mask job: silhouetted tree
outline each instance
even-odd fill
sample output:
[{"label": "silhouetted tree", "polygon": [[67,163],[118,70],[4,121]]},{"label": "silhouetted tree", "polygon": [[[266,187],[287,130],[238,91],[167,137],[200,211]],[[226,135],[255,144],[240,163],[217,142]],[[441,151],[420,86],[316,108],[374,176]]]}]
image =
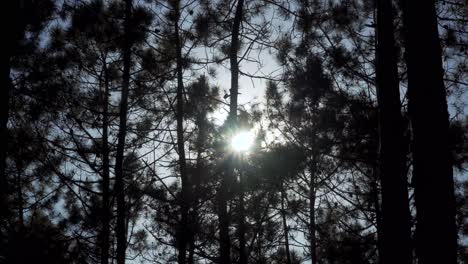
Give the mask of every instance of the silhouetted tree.
[{"label": "silhouetted tree", "polygon": [[[393,16],[392,1],[378,0],[377,5],[377,21],[376,77],[376,81],[379,115],[379,175],[381,180],[382,190],[382,237],[381,235],[382,250],[379,257],[381,263],[412,263],[411,228],[411,218],[409,210],[406,170],[406,158],[403,121],[401,111],[396,50],[394,43]],[[399,254],[393,254],[393,250],[398,250]]]},{"label": "silhouetted tree", "polygon": [[124,158],[126,134],[127,130],[127,121],[128,97],[130,82],[131,58],[131,50],[133,42],[132,37],[131,19],[132,11],[132,0],[125,0],[125,7],[124,28],[122,52],[123,60],[122,89],[120,100],[119,120],[119,130],[117,147],[116,151],[115,172],[115,191],[117,203],[117,224],[116,228],[117,242],[117,264],[125,264],[125,259],[127,244],[127,237],[125,201],[124,170],[123,164]]},{"label": "silhouetted tree", "polygon": [[417,214],[416,231],[416,252],[419,263],[431,263],[436,262],[457,263],[457,255],[456,251],[457,239],[455,220],[455,203],[453,174],[448,141],[449,137],[449,119],[442,61],[442,55],[438,33],[438,25],[435,6],[435,1],[404,1],[403,5],[405,33],[406,60],[408,71],[408,108],[411,122],[413,141],[413,180],[415,191],[415,202]]},{"label": "silhouetted tree", "polygon": [[[51,1],[6,1],[5,14],[14,15],[5,26],[5,47],[2,56],[0,171],[0,263],[119,263],[132,262],[177,263],[279,263],[413,263],[412,251],[415,244],[418,262],[454,262],[466,254],[466,233],[463,229],[466,191],[467,131],[464,118],[466,81],[466,17],[463,0],[418,2],[378,0],[311,1],[305,0],[230,1],[182,0],[152,1],[113,0]],[[237,153],[231,145],[232,136],[243,130],[255,131],[254,145],[246,153]],[[416,223],[416,244],[411,240],[412,223]],[[264,88],[264,98],[254,98]]]},{"label": "silhouetted tree", "polygon": [[40,34],[55,10],[55,6],[53,1],[36,1],[32,0],[22,1],[11,1],[7,1],[3,13],[4,17],[11,17],[10,25],[5,28],[4,36],[6,40],[1,59],[1,87],[0,134],[0,234],[0,240],[4,238],[3,229],[8,213],[8,206],[7,202],[8,192],[8,183],[6,173],[6,164],[8,140],[8,124],[10,112],[10,96],[13,88],[13,84],[10,76],[12,72],[15,57],[20,56],[29,49],[34,49]]},{"label": "silhouetted tree", "polygon": [[[244,0],[238,0],[235,9],[235,14],[232,23],[230,48],[229,49],[229,54],[231,77],[229,113],[227,123],[230,128],[235,132],[237,128],[237,122],[238,98],[239,86],[238,82],[239,76],[239,65],[238,56],[240,40],[239,39],[240,25],[243,19]],[[220,250],[219,254],[220,256],[219,263],[231,264],[231,244],[229,234],[229,229],[230,221],[227,210],[228,190],[228,183],[232,180],[234,173],[233,164],[228,161],[225,173],[222,178],[218,196],[219,204],[219,209]],[[242,229],[239,234],[240,252],[240,263],[246,263],[245,246],[245,236],[244,238]],[[229,161],[233,157],[228,157]]]}]

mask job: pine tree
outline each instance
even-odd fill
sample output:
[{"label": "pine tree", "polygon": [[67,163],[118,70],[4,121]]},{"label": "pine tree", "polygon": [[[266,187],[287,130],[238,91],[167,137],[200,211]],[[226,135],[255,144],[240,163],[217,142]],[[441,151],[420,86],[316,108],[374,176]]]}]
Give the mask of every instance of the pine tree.
[{"label": "pine tree", "polygon": [[[229,51],[229,55],[231,76],[230,99],[228,121],[228,125],[234,132],[237,128],[237,121],[238,97],[239,87],[238,82],[239,74],[238,55],[240,42],[239,37],[240,25],[243,19],[243,10],[244,0],[237,0],[235,15],[232,22],[231,37],[231,41]],[[234,171],[233,165],[229,161],[222,179],[218,197],[219,201],[219,219],[220,241],[220,258],[219,262],[228,264],[231,263],[231,245],[229,235],[229,228],[230,222],[227,210],[227,188],[228,182],[232,180]],[[240,236],[240,259],[241,263],[246,263],[245,246],[245,240],[241,231]],[[230,156],[228,160],[233,159]]]},{"label": "pine tree", "polygon": [[454,186],[452,164],[448,142],[449,117],[447,105],[446,91],[443,76],[442,58],[435,5],[435,1],[404,1],[403,5],[405,33],[406,60],[408,71],[408,106],[411,122],[413,141],[413,179],[415,191],[415,202],[417,214],[416,233],[416,253],[419,263],[431,263],[436,262],[457,263],[457,237],[455,219],[455,209]]},{"label": "pine tree", "polygon": [[[406,168],[406,157],[403,133],[403,122],[401,112],[399,86],[396,51],[394,43],[394,37],[392,7],[391,1],[377,1],[377,19],[376,80],[379,116],[379,172],[382,188],[382,237],[382,251],[379,256],[381,263],[412,263],[411,228],[407,186]],[[398,250],[400,254],[392,254],[393,250]]]},{"label": "pine tree", "polygon": [[115,172],[115,191],[117,203],[117,224],[116,228],[117,244],[117,264],[125,264],[127,241],[127,226],[126,222],[127,218],[126,214],[124,176],[124,169],[123,165],[125,148],[125,144],[127,128],[128,100],[129,87],[130,83],[131,57],[132,39],[131,30],[132,0],[126,0],[125,4],[124,27],[122,52],[123,60],[122,89],[120,99],[119,122],[119,130],[117,147],[116,151]]},{"label": "pine tree", "polygon": [[[11,25],[5,28],[5,40],[6,38],[5,48],[1,58],[1,85],[2,85],[0,97],[1,97],[0,124],[0,225],[0,242],[4,237],[4,229],[5,221],[8,216],[8,204],[4,204],[7,200],[9,190],[6,172],[6,162],[9,137],[8,128],[8,124],[10,113],[10,95],[14,87],[10,76],[12,72],[15,57],[23,55],[21,53],[28,49],[28,45],[33,46],[42,30],[54,12],[55,6],[52,1],[38,1],[30,0],[28,1],[7,1],[4,10],[4,17],[12,17]],[[26,36],[29,32],[29,38]]]}]

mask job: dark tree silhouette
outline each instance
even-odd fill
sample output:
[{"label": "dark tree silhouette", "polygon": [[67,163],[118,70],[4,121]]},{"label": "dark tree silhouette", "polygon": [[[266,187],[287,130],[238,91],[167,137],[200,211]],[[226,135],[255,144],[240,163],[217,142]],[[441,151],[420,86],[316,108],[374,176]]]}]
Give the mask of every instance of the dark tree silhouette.
[{"label": "dark tree silhouette", "polygon": [[[231,76],[230,99],[228,120],[228,126],[235,132],[237,128],[237,121],[238,97],[239,87],[238,83],[239,73],[238,57],[239,47],[239,35],[240,27],[243,17],[243,10],[244,0],[237,0],[235,15],[232,22],[231,37],[231,41],[229,51],[229,55]],[[227,210],[228,190],[228,184],[232,180],[234,172],[233,164],[229,161],[222,179],[218,197],[219,201],[219,220],[220,240],[219,263],[231,264],[231,244],[229,234],[229,229],[230,221]],[[241,264],[246,262],[245,249],[245,238],[240,238]],[[244,235],[240,232],[240,237]],[[227,159],[231,160],[232,156]]]},{"label": "dark tree silhouette", "polygon": [[404,1],[403,5],[406,48],[406,59],[408,71],[408,106],[413,135],[413,180],[415,191],[415,201],[417,213],[416,232],[416,252],[419,263],[432,263],[436,262],[451,263],[457,263],[457,235],[455,221],[455,205],[453,173],[449,145],[449,119],[441,51],[435,5],[435,1]]},{"label": "dark tree silhouette", "polygon": [[[4,49],[1,56],[1,88],[0,95],[1,99],[0,120],[0,211],[0,241],[3,237],[3,229],[4,221],[8,215],[8,208],[7,199],[9,190],[6,172],[6,162],[9,137],[8,132],[8,124],[10,112],[10,97],[13,87],[12,81],[10,77],[12,70],[12,63],[15,56],[21,55],[21,52],[28,48],[28,44],[34,44],[43,28],[50,18],[54,11],[55,6],[53,1],[38,1],[32,0],[20,1],[8,0],[2,14],[6,17],[12,17],[11,24],[5,28],[4,36],[6,40]],[[26,37],[26,33],[30,34],[29,38]]]},{"label": "dark tree silhouette", "polygon": [[172,6],[174,14],[174,37],[176,60],[177,88],[177,104],[176,108],[177,128],[177,147],[179,159],[180,175],[182,188],[181,193],[181,214],[180,227],[178,227],[177,241],[178,247],[178,264],[186,264],[187,250],[189,237],[188,220],[189,215],[190,185],[187,175],[187,167],[185,153],[184,128],[184,92],[183,71],[182,50],[179,30],[180,10],[181,1],[175,1]]},{"label": "dark tree silhouette", "polygon": [[[325,264],[418,263],[456,263],[466,259],[467,149],[466,91],[467,13],[463,0],[435,1],[346,0],[342,1],[304,0],[229,1],[225,0],[142,0],[7,0],[2,11],[8,21],[4,23],[0,117],[0,263],[184,263],[295,264],[308,262]],[[252,144],[245,153],[236,148],[233,137],[246,130]]]},{"label": "dark tree silhouette", "polygon": [[131,18],[132,12],[132,0],[125,0],[125,9],[123,43],[122,51],[123,57],[122,89],[120,98],[119,123],[119,130],[117,147],[116,151],[115,172],[115,192],[117,203],[117,224],[116,228],[117,242],[117,264],[125,264],[127,241],[127,227],[126,220],[127,220],[125,204],[124,168],[123,165],[124,161],[125,143],[127,130],[128,100],[130,81],[131,58],[132,38]]},{"label": "dark tree silhouette", "polygon": [[[377,19],[376,80],[379,116],[379,175],[381,180],[382,190],[382,234],[381,238],[382,248],[380,259],[380,263],[412,263],[411,230],[406,171],[406,158],[403,123],[401,111],[396,50],[394,43],[393,16],[392,1],[378,0],[377,5]],[[398,254],[391,253],[397,249]]]}]

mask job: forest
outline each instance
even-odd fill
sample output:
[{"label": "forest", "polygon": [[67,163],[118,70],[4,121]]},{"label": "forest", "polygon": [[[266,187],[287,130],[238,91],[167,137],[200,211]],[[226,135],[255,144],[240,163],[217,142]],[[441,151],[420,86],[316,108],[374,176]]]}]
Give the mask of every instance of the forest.
[{"label": "forest", "polygon": [[134,264],[139,263],[224,264],[468,264],[468,1],[456,0],[4,0],[2,6],[2,35],[0,105],[0,264]]}]

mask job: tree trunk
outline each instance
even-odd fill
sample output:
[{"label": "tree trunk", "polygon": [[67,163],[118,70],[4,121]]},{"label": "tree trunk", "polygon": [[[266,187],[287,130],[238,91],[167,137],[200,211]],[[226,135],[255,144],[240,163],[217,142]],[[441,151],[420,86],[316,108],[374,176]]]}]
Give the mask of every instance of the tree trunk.
[{"label": "tree trunk", "polygon": [[126,255],[126,235],[127,231],[126,226],[126,211],[123,172],[123,165],[127,123],[128,99],[130,76],[131,52],[131,47],[132,43],[130,33],[130,21],[132,4],[132,0],[125,0],[124,42],[123,51],[123,67],[122,86],[119,119],[119,130],[116,154],[115,175],[115,191],[117,198],[117,225],[116,229],[117,237],[117,264],[124,264]]},{"label": "tree trunk", "polygon": [[237,117],[238,97],[238,93],[239,87],[238,83],[239,75],[239,68],[237,56],[239,49],[239,37],[240,25],[242,21],[243,17],[243,8],[244,0],[238,0],[236,11],[233,23],[232,32],[231,44],[229,54],[230,59],[231,75],[230,101],[230,109],[229,116],[233,126],[237,126]]},{"label": "tree trunk", "polygon": [[286,219],[286,215],[285,204],[284,205],[285,199],[285,192],[283,189],[283,184],[281,184],[281,209],[282,221],[284,233],[285,244],[285,248],[286,254],[287,264],[291,264],[291,260],[289,242],[289,236],[288,227]]},{"label": "tree trunk", "polygon": [[110,193],[109,189],[110,185],[109,158],[108,133],[109,111],[108,103],[109,99],[109,83],[107,70],[105,58],[103,58],[104,84],[104,90],[102,99],[103,113],[102,157],[103,162],[102,189],[102,219],[101,242],[101,264],[108,264],[110,243],[109,237],[110,233]]},{"label": "tree trunk", "polygon": [[244,188],[244,181],[242,173],[242,168],[240,168],[239,173],[239,212],[238,226],[239,240],[239,264],[247,264],[246,245],[245,233],[246,231],[245,225],[245,221]]},{"label": "tree trunk", "polygon": [[205,131],[204,118],[199,116],[197,119],[196,123],[198,127],[197,144],[197,152],[196,165],[194,177],[192,182],[194,190],[192,190],[193,195],[192,198],[192,210],[190,215],[191,219],[190,235],[189,242],[189,250],[188,263],[193,264],[194,262],[195,240],[195,236],[199,229],[198,209],[198,204],[200,200],[199,196],[200,190],[202,170],[202,154],[203,150],[202,148],[203,144],[206,140],[206,135]]},{"label": "tree trunk", "polygon": [[188,248],[189,246],[188,263],[190,264],[194,263],[195,239],[196,232],[198,232],[199,225],[198,214],[197,205],[198,207],[199,198],[198,194],[199,190],[201,174],[201,151],[202,150],[198,149],[194,179],[194,185],[192,197],[193,200],[192,205],[192,210],[190,216],[190,221],[191,225],[189,235]]},{"label": "tree trunk", "polygon": [[186,170],[186,163],[184,141],[184,129],[183,125],[184,105],[183,97],[184,89],[183,77],[182,60],[182,55],[178,23],[180,15],[180,1],[176,1],[174,6],[175,10],[175,24],[174,22],[175,41],[177,72],[177,107],[176,111],[177,127],[177,146],[179,158],[179,165],[182,189],[181,194],[181,220],[179,224],[177,235],[178,259],[178,264],[186,264],[186,255],[189,232],[188,227],[189,196],[190,194],[189,185]]},{"label": "tree trunk", "polygon": [[408,264],[412,263],[411,228],[407,184],[407,178],[405,172],[406,156],[404,150],[403,130],[396,56],[396,50],[394,44],[392,5],[392,0],[377,0],[377,38],[376,61],[377,94],[379,109],[379,173],[382,189],[382,252],[379,252],[381,262],[388,264],[397,263]]},{"label": "tree trunk", "polygon": [[[198,232],[199,225],[197,205],[199,201],[198,197],[197,196],[197,192],[199,191],[199,187],[198,180],[196,180],[197,184],[195,186],[194,191],[193,189],[194,194],[192,194],[192,199],[195,199],[192,203],[192,211],[190,215],[190,224],[189,231],[188,248],[189,246],[188,253],[188,261],[186,261],[190,264],[194,264],[195,244],[196,240],[195,239],[196,232]],[[197,165],[196,172],[197,174],[196,176],[199,180],[199,165]],[[197,164],[198,162],[198,157],[197,159]]]},{"label": "tree trunk", "polygon": [[[237,127],[237,118],[238,94],[239,86],[238,88],[239,69],[237,56],[239,48],[239,32],[243,14],[243,8],[244,0],[238,0],[232,30],[232,34],[230,50],[229,54],[230,58],[231,76],[230,101],[230,110],[228,120],[229,127],[236,129]],[[231,264],[230,253],[230,247],[231,247],[229,235],[229,227],[230,223],[227,209],[228,183],[228,179],[231,180],[233,175],[233,160],[231,156],[227,162],[227,166],[225,175],[221,180],[221,185],[218,197],[219,201],[219,218],[220,240],[220,263],[225,264]]]},{"label": "tree trunk", "polygon": [[224,263],[229,264],[231,263],[230,256],[230,246],[231,248],[229,233],[229,217],[227,209],[227,183],[226,179],[227,175],[223,175],[223,179],[221,179],[221,183],[220,192],[218,195],[218,202],[219,202],[218,206],[220,237],[220,258],[219,263],[222,264]]},{"label": "tree trunk", "polygon": [[377,164],[373,164],[373,176],[371,186],[371,190],[372,200],[374,205],[375,211],[376,224],[377,234],[377,248],[379,255],[379,262],[377,263],[383,263],[382,255],[383,249],[383,240],[382,219],[381,206],[379,196],[379,190],[377,180],[378,182],[377,168]]},{"label": "tree trunk", "polygon": [[22,19],[23,3],[22,1],[16,1],[8,0],[3,9],[13,15],[11,16],[13,24],[5,27],[5,35],[4,39],[6,44],[1,54],[1,74],[0,101],[0,242],[2,242],[5,221],[9,213],[7,201],[8,185],[6,174],[6,165],[7,149],[9,140],[7,123],[8,124],[10,109],[9,105],[10,101],[10,92],[13,87],[10,77],[11,67],[11,59],[17,48],[17,41],[24,35],[25,25]]},{"label": "tree trunk", "polygon": [[0,103],[1,110],[0,115],[0,239],[2,239],[3,233],[3,225],[8,213],[7,206],[8,208],[7,199],[7,189],[8,191],[6,176],[6,158],[8,143],[8,132],[7,125],[9,117],[9,99],[11,87],[12,86],[10,76],[11,65],[10,64],[10,54],[4,54],[9,53],[8,50],[6,52],[2,52],[2,64],[1,68],[2,72],[2,84],[0,98],[1,102]]},{"label": "tree trunk", "polygon": [[19,232],[22,236],[24,229],[24,206],[23,187],[23,182],[22,175],[24,171],[23,168],[23,163],[21,160],[22,157],[18,157],[17,161],[16,162],[16,166],[17,176],[16,181],[17,187],[16,185],[17,199],[18,199],[17,203],[18,215]]},{"label": "tree trunk", "polygon": [[[316,197],[315,188],[316,164],[316,155],[314,152],[312,159],[312,163],[310,169],[310,174],[309,205],[309,226],[310,252],[311,256],[312,264],[317,264],[316,241],[316,233],[315,210],[315,201]],[[315,137],[315,135],[312,136]]]},{"label": "tree trunk", "polygon": [[[316,191],[316,185],[317,169],[318,149],[316,148],[317,132],[315,122],[314,123],[311,130],[311,137],[312,155],[309,167],[310,176],[309,183],[309,234],[310,246],[309,246],[311,257],[312,264],[318,263],[317,260],[316,231],[316,222],[315,218],[316,213],[315,209]],[[312,118],[316,119],[315,113],[317,112],[317,105],[312,106]]]},{"label": "tree trunk", "polygon": [[457,235],[455,219],[456,210],[455,205],[453,173],[448,140],[449,118],[445,88],[443,79],[442,54],[439,37],[435,5],[435,1],[427,0],[414,1],[404,1],[404,23],[406,31],[406,56],[408,72],[408,105],[413,134],[413,178],[415,189],[415,202],[417,214],[416,237],[416,254],[420,264],[433,263],[441,263],[454,264],[457,260]]}]

